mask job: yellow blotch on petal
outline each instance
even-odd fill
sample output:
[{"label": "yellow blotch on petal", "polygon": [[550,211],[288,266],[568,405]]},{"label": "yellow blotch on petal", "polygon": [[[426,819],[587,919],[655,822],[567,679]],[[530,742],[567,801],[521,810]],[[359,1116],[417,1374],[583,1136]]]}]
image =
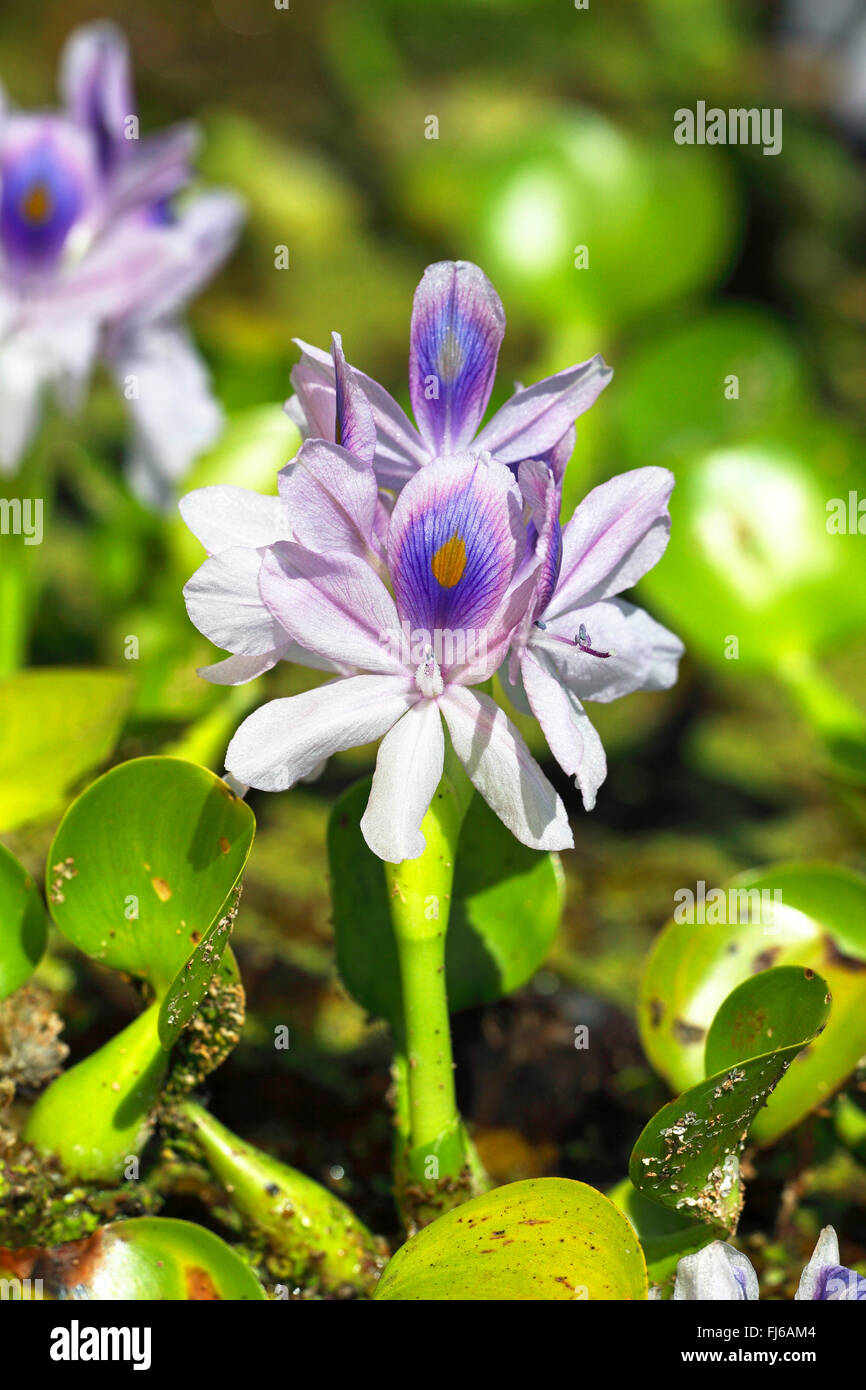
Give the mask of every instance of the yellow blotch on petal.
[{"label": "yellow blotch on petal", "polygon": [[21,211],[26,221],[34,225],[39,225],[45,222],[50,216],[52,207],[50,195],[44,184],[35,182],[21,201]]},{"label": "yellow blotch on petal", "polygon": [[431,562],[432,573],[440,585],[445,588],[453,588],[459,583],[465,570],[467,557],[465,544],[462,538],[456,533],[434,553]]}]

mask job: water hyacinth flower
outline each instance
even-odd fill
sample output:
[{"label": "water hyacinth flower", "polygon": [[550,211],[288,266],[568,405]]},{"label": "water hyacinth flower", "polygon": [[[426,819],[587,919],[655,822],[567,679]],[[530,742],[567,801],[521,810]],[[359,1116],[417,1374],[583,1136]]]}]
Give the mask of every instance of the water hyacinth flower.
[{"label": "water hyacinth flower", "polygon": [[[748,1258],[729,1244],[715,1241],[694,1254],[682,1258],[678,1263],[672,1298],[676,1300],[724,1301],[759,1300],[757,1276]],[[802,1274],[795,1300],[866,1301],[866,1277],[840,1265],[838,1238],[833,1226],[826,1226],[821,1232],[813,1254]]]},{"label": "water hyacinth flower", "polygon": [[675,480],[666,468],[646,467],[620,475],[589,492],[564,528],[559,525],[561,487],[553,468],[536,460],[521,463],[517,474],[531,519],[529,562],[537,567],[533,596],[513,639],[505,679],[506,690],[518,709],[536,716],[555,758],[581,791],[585,809],[591,810],[607,771],[601,740],[583,709],[582,700],[608,702],[639,690],[662,690],[675,684],[682,642],[643,611],[615,596],[634,585],[661,557],[669,539],[670,519],[667,503]]},{"label": "water hyacinth flower", "polygon": [[[478,432],[491,387],[505,319],[494,290],[479,268],[459,261],[430,266],[416,292],[410,369],[418,432],[381,387],[346,362],[337,333],[329,356],[309,348],[292,376],[298,395],[291,409],[308,435],[296,458],[278,474],[279,496],[267,498],[235,487],[210,487],[190,494],[180,503],[183,517],[210,555],[183,590],[190,617],[203,634],[232,655],[199,673],[216,683],[241,684],[286,658],[336,674],[338,680],[305,694],[264,706],[245,721],[230,744],[225,765],[236,783],[268,790],[284,790],[310,775],[331,753],[383,737],[363,830],[369,846],[390,863],[419,856],[425,848],[419,827],[443,772],[444,727],[472,782],[516,837],[535,849],[560,849],[573,843],[563,806],[507,715],[479,686],[501,668],[515,704],[538,717],[555,757],[579,784],[588,810],[605,775],[605,752],[579,701],[613,699],[637,689],[664,689],[674,682],[682,645],[647,615],[617,597],[660,558],[667,540],[672,476],[661,468],[637,470],[594,489],[564,529],[559,523],[563,473],[574,444],[576,415],[589,406],[611,375],[599,357],[520,392]],[[421,381],[437,387],[428,398]]]},{"label": "water hyacinth flower", "polygon": [[43,395],[51,388],[63,408],[73,409],[81,398],[96,358],[103,357],[129,405],[134,432],[129,472],[138,491],[152,500],[163,500],[169,486],[218,435],[222,422],[204,367],[178,317],[187,302],[213,274],[235,243],[243,213],[237,198],[216,190],[179,204],[174,200],[190,181],[196,135],[189,125],[178,125],[157,136],[139,138],[127,48],[121,34],[107,22],[79,28],[67,42],[60,64],[61,111],[20,113],[0,99],[0,472],[13,472],[36,431]]},{"label": "water hyacinth flower", "polygon": [[[375,469],[381,486],[397,492],[417,470],[438,458],[470,449],[485,452],[513,469],[526,459],[549,461],[560,476],[574,445],[574,420],[591,406],[613,375],[599,355],[518,391],[481,427],[494,383],[498,355],[505,329],[504,310],[495,289],[478,266],[464,261],[435,263],[427,268],[415,292],[410,334],[409,393],[417,428],[383,386],[356,369],[356,378],[368,400],[376,432]],[[287,404],[288,412],[305,436],[335,439],[336,385],[333,356],[298,339],[303,358],[291,373],[295,394]]]},{"label": "water hyacinth flower", "polygon": [[[328,517],[328,526],[344,535],[343,549],[324,554],[294,539],[266,548],[258,584],[265,607],[288,637],[313,655],[357,672],[300,695],[270,702],[248,717],[231,740],[226,758],[227,769],[238,782],[273,791],[291,787],[334,752],[382,739],[362,831],[371,850],[390,863],[418,857],[426,845],[419,827],[443,773],[446,725],[454,749],[476,789],[519,840],[537,849],[563,849],[573,843],[565,808],[508,717],[487,694],[470,688],[488,680],[501,662],[534,580],[533,572],[516,588],[511,585],[525,548],[522,500],[511,471],[487,457],[466,452],[428,465],[403,488],[391,514],[384,554],[377,558],[374,545],[378,486],[372,467],[358,467],[351,508],[344,491],[320,488],[312,514],[304,516],[300,502],[291,520],[296,534]],[[339,470],[350,456],[321,444],[320,471]]]}]

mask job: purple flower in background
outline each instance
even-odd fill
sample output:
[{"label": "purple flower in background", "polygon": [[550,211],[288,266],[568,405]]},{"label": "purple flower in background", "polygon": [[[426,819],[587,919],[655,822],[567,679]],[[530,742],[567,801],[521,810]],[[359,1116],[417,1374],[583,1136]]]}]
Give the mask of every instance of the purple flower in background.
[{"label": "purple flower in background", "polygon": [[[229,745],[225,766],[237,782],[276,792],[294,785],[334,752],[382,739],[362,829],[370,849],[391,863],[418,856],[425,847],[420,825],[442,775],[445,748],[444,719],[454,749],[474,785],[517,838],[537,849],[560,849],[573,844],[564,807],[509,719],[488,695],[468,688],[487,681],[501,661],[535,575],[516,588],[511,584],[525,547],[522,499],[511,472],[493,460],[465,452],[429,465],[406,485],[395,503],[383,552],[376,540],[378,485],[371,465],[357,465],[351,493],[335,483],[351,456],[337,446],[319,443],[314,467],[321,485],[300,483],[293,499],[292,526],[297,539],[266,547],[258,580],[261,601],[285,639],[350,673],[310,692],[268,703],[245,720]],[[334,544],[326,554],[304,542],[326,528]]]},{"label": "purple flower in background", "polygon": [[[752,1265],[746,1256],[727,1243],[715,1241],[694,1254],[684,1257],[678,1262],[672,1299],[677,1300],[700,1301],[756,1301],[759,1297],[758,1280]],[[803,1271],[795,1300],[852,1301],[866,1301],[866,1277],[840,1265],[838,1238],[833,1226],[826,1226],[821,1232],[811,1259]]]},{"label": "purple flower in background", "polygon": [[79,403],[97,355],[105,358],[129,406],[134,426],[130,473],[136,489],[150,500],[162,501],[198,453],[215,441],[221,427],[221,413],[211,394],[206,371],[177,316],[226,257],[237,238],[242,214],[238,199],[225,192],[209,192],[177,205],[174,198],[190,181],[196,134],[187,124],[139,140],[126,43],[112,24],[100,23],[81,28],[69,39],[60,62],[61,112],[17,113],[3,104],[0,113],[0,472],[12,472],[36,432],[43,395],[50,387],[67,410]]},{"label": "purple flower in background", "polygon": [[668,541],[670,522],[667,504],[675,479],[666,469],[651,466],[619,475],[588,493],[564,528],[559,523],[561,488],[552,468],[535,460],[519,465],[519,482],[531,518],[527,562],[535,567],[535,590],[512,643],[510,659],[502,674],[505,687],[517,708],[537,718],[555,758],[580,788],[586,810],[591,810],[607,771],[602,743],[584,710],[583,699],[606,703],[639,690],[661,690],[674,685],[683,643],[640,609],[615,596],[634,585],[661,557]]},{"label": "purple flower in background", "polygon": [[[485,425],[480,426],[493,386],[499,349],[504,335],[505,315],[497,293],[480,268],[468,262],[439,262],[428,267],[415,293],[410,339],[409,392],[417,428],[384,388],[358,370],[355,375],[369,402],[376,433],[375,466],[380,485],[397,492],[416,471],[437,458],[469,449],[484,451],[513,469],[526,459],[550,461],[560,477],[574,443],[574,420],[591,406],[613,374],[599,355],[515,393]],[[287,403],[287,411],[305,435],[335,439],[336,392],[333,356],[298,340],[303,356],[291,376],[296,395]]]}]

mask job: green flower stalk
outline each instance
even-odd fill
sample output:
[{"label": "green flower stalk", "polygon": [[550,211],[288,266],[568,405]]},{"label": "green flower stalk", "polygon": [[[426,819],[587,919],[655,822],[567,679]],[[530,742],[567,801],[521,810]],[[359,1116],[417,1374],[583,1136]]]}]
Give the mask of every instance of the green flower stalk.
[{"label": "green flower stalk", "polygon": [[472,795],[471,785],[449,745],[444,774],[421,827],[427,846],[419,858],[383,866],[399,963],[403,1016],[394,1069],[398,1147],[396,1159],[398,1199],[409,1227],[421,1226],[444,1210],[487,1188],[486,1177],[457,1110],[445,971],[445,947],[459,832]]}]

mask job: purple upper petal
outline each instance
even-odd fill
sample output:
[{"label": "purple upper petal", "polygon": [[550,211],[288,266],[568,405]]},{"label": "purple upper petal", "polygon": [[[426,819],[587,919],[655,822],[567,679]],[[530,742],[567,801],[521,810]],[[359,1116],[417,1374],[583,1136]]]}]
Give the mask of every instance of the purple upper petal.
[{"label": "purple upper petal", "polygon": [[494,617],[505,596],[525,543],[520,494],[508,469],[468,453],[427,465],[406,484],[395,505],[389,532],[388,559],[400,619],[430,633],[485,628]]},{"label": "purple upper petal", "polygon": [[598,355],[586,362],[568,369],[515,393],[483,428],[476,441],[477,447],[488,450],[499,460],[508,464],[516,464],[524,460],[542,458],[550,451],[560,446],[577,417],[589,408],[612,377],[612,371]]},{"label": "purple upper petal", "polygon": [[435,263],[427,268],[415,294],[411,331],[409,384],[411,403],[420,432],[435,456],[458,453],[472,441],[483,416],[493,385],[499,348],[504,334],[505,318],[501,302],[489,280],[478,267],[465,261]]},{"label": "purple upper petal", "polygon": [[373,465],[376,449],[376,427],[372,409],[354,371],[345,360],[340,334],[334,333],[332,337],[332,349],[335,373],[335,442],[366,464]]},{"label": "purple upper petal", "polygon": [[829,1301],[866,1301],[866,1278],[849,1268],[838,1265],[823,1267],[818,1275],[813,1299]]},{"label": "purple upper petal", "polygon": [[[376,431],[375,469],[380,486],[397,490],[430,458],[422,440],[404,412],[383,387],[365,374],[353,367],[353,378],[361,387],[371,407]],[[294,343],[302,349],[302,361],[292,370],[291,378],[296,394],[286,405],[287,412],[306,436],[333,439],[335,435],[336,389],[334,361],[332,355],[297,338]]]},{"label": "purple upper petal", "polygon": [[63,51],[60,67],[60,86],[63,99],[72,118],[90,130],[95,140],[101,169],[108,173],[130,150],[130,143],[125,139],[127,118],[135,111],[127,43],[114,24],[103,21],[80,27],[72,34]]}]

